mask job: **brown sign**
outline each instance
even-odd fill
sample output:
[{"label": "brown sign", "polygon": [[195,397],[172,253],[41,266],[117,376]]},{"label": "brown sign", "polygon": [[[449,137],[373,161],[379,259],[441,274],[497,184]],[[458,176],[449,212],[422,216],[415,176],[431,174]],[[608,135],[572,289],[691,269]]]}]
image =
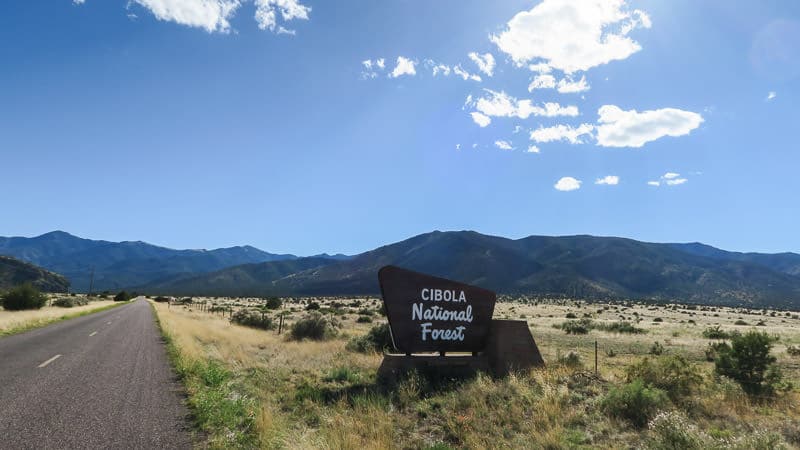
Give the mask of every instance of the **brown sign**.
[{"label": "brown sign", "polygon": [[392,266],[386,266],[379,270],[378,276],[394,345],[397,350],[404,353],[437,352],[471,352],[482,351],[485,347],[496,299],[495,293],[488,290],[446,279],[431,276]]}]

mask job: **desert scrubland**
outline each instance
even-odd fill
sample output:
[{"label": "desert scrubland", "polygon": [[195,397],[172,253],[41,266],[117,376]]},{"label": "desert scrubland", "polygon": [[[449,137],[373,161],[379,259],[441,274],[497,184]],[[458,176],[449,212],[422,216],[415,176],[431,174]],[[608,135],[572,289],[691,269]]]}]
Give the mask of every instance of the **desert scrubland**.
[{"label": "desert scrubland", "polygon": [[[415,375],[388,386],[375,378],[382,354],[355,344],[372,329],[386,321],[377,298],[283,298],[281,307],[267,310],[263,299],[197,298],[186,304],[153,303],[177,370],[185,385],[197,427],[204,432],[204,444],[214,448],[598,448],[800,448],[800,316],[797,312],[673,304],[657,305],[629,302],[596,303],[568,300],[539,300],[531,298],[500,298],[493,317],[526,320],[548,365],[498,380],[484,374],[468,380],[428,380]],[[715,344],[731,342],[730,333],[746,334],[752,331],[767,333],[775,361],[762,390],[746,393],[741,383],[715,372]],[[292,338],[293,325],[309,314],[337,326],[317,340]],[[231,323],[230,313],[250,309],[255,319],[264,318],[266,330]],[[284,315],[282,334],[278,334],[279,315]],[[595,374],[595,341],[598,348],[598,370]]]},{"label": "desert scrubland", "polygon": [[61,298],[69,298],[63,295],[53,294],[48,294],[48,301],[46,305],[40,309],[36,309],[16,311],[10,311],[0,308],[0,336],[17,333],[49,324],[53,322],[90,313],[101,309],[110,307],[117,302],[110,300],[105,300],[92,298],[91,300],[83,296],[75,297],[85,300],[86,304],[69,307],[54,306],[51,303]]}]

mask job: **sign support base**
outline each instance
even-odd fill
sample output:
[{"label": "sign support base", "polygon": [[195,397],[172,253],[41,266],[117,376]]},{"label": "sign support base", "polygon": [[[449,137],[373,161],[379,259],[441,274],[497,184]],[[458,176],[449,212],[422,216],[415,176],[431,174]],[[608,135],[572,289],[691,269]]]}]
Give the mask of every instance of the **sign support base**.
[{"label": "sign support base", "polygon": [[392,383],[413,370],[425,378],[463,378],[473,376],[478,372],[485,372],[499,377],[506,376],[515,371],[544,366],[544,361],[525,321],[503,320],[492,320],[486,348],[484,352],[465,355],[442,356],[438,355],[418,355],[386,354],[377,374],[379,379]]}]

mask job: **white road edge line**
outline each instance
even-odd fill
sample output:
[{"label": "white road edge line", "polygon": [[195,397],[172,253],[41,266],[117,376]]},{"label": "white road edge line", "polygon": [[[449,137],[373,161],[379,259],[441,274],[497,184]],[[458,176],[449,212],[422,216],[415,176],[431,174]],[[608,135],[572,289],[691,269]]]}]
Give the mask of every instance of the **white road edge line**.
[{"label": "white road edge line", "polygon": [[63,355],[60,354],[58,354],[53,357],[45,361],[37,367],[42,368],[46,366],[57,359]]},{"label": "white road edge line", "polygon": [[90,337],[91,337],[97,334],[97,331],[92,332],[89,336]]}]

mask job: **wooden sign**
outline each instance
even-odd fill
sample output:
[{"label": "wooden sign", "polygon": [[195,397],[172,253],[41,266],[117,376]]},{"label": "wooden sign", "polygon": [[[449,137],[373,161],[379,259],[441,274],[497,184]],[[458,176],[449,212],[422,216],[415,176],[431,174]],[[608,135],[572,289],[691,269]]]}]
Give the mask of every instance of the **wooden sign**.
[{"label": "wooden sign", "polygon": [[394,345],[397,350],[404,353],[439,352],[478,352],[485,348],[496,300],[495,293],[485,289],[392,266],[386,266],[379,270],[378,276]]}]

